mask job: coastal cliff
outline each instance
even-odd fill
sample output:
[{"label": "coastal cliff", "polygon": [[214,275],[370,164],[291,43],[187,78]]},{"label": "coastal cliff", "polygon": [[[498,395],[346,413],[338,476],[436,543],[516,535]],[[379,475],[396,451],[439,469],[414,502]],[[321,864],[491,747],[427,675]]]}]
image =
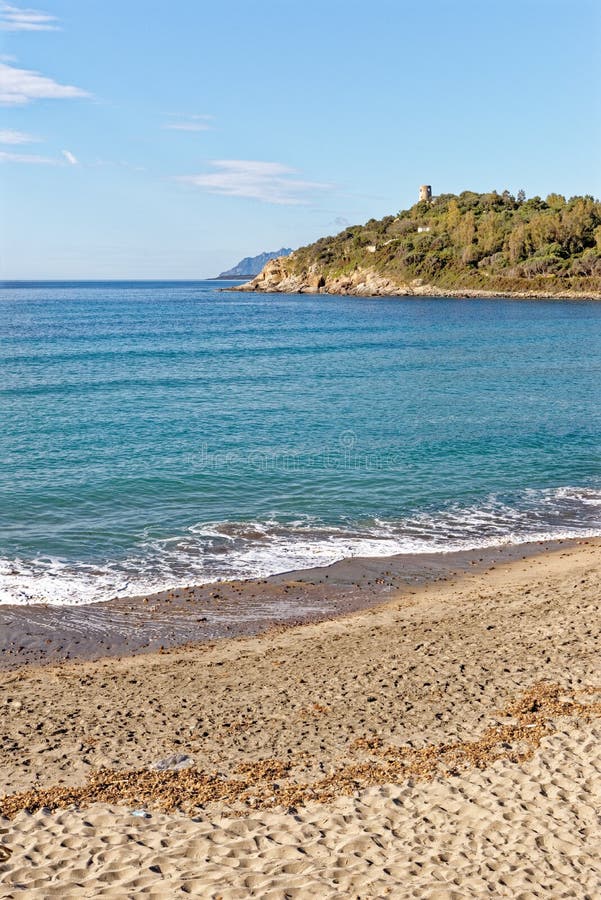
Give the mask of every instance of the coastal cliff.
[{"label": "coastal cliff", "polygon": [[545,200],[515,198],[507,193],[477,194],[466,192],[460,195],[443,195],[430,201],[422,201],[395,217],[391,216],[349,228],[335,236],[323,238],[286,256],[270,260],[257,276],[237,290],[268,292],[343,294],[362,296],[442,296],[483,297],[504,295],[517,298],[542,297],[601,299],[601,204],[590,197],[565,198],[552,194]]}]

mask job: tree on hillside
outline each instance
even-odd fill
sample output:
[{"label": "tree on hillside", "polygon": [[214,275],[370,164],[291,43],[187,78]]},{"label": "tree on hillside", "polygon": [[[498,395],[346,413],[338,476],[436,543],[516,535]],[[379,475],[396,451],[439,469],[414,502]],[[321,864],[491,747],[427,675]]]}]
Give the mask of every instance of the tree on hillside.
[{"label": "tree on hillside", "polygon": [[550,285],[554,278],[566,286],[579,279],[601,291],[601,203],[590,196],[566,198],[553,192],[544,199],[537,196],[527,199],[522,189],[515,199],[509,191],[478,194],[469,190],[458,195],[440,194],[432,204],[419,203],[393,217],[370,221],[364,226],[354,226],[337,235],[296,251],[291,264],[298,273],[310,268],[322,274],[342,275],[363,268],[374,269],[383,275],[404,281],[419,278],[436,286],[523,288],[524,282]]}]

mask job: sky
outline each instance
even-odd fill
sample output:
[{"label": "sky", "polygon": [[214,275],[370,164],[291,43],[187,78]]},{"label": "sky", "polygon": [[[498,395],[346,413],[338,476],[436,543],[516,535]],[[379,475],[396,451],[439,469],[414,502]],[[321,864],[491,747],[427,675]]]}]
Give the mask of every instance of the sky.
[{"label": "sky", "polygon": [[192,279],[213,276],[242,258],[285,246],[296,247],[355,224],[412,206],[422,183],[432,184],[434,193],[524,189],[527,195],[601,194],[601,5],[600,0],[381,0],[376,4],[354,0],[169,0],[0,0],[0,277],[7,279]]}]

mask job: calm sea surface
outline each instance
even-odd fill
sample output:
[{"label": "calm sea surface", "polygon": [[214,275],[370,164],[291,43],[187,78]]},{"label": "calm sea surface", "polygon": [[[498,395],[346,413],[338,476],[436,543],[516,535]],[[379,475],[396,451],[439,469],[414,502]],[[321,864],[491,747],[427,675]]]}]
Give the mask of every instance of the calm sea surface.
[{"label": "calm sea surface", "polygon": [[601,302],[374,299],[223,293],[218,282],[190,283],[70,283],[3,285],[0,295],[0,602],[78,602],[220,577],[263,574],[355,555],[468,547],[546,537],[601,534]]}]

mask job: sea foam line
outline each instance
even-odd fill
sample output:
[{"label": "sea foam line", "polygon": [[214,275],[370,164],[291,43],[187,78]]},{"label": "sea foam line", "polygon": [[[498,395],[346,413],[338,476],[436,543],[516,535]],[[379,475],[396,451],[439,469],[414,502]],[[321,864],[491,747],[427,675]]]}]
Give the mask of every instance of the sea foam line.
[{"label": "sea foam line", "polygon": [[[601,528],[592,528],[492,535],[485,539],[428,540],[416,538],[372,537],[354,538],[334,533],[327,539],[312,542],[278,536],[262,547],[252,546],[231,554],[229,559],[206,559],[200,547],[196,553],[174,553],[171,566],[166,560],[146,560],[137,569],[135,560],[124,560],[121,564],[112,563],[103,568],[70,563],[63,560],[31,561],[0,559],[0,604],[20,604],[78,605],[131,596],[138,596],[189,585],[238,578],[261,578],[282,572],[329,565],[343,558],[360,557],[383,557],[400,554],[440,553],[482,549],[494,546],[601,537]],[[152,572],[153,564],[157,565],[157,570]]]}]

